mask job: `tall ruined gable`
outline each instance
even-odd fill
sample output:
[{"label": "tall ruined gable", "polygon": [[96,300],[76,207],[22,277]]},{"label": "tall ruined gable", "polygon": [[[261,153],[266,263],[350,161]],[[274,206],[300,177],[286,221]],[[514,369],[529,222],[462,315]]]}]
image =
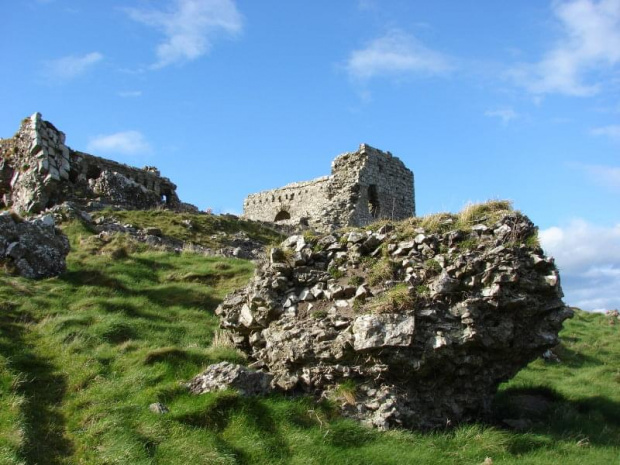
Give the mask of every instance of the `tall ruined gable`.
[{"label": "tall ruined gable", "polygon": [[177,196],[176,187],[169,179],[161,176],[158,170],[152,167],[136,168],[110,160],[70,149],[65,143],[65,134],[49,122],[43,120],[39,112],[23,120],[20,128],[14,137],[0,142],[0,204],[23,213],[36,213],[59,203],[69,200],[104,205],[116,205],[121,207],[146,209],[162,207],[176,209],[184,207]]},{"label": "tall ruined gable", "polygon": [[413,173],[405,166],[403,162],[389,153],[362,144],[356,152],[350,152],[339,155],[332,163],[331,175],[308,181],[289,184],[281,188],[249,195],[244,202],[244,217],[249,219],[312,227],[318,230],[327,231],[346,226],[363,226],[379,219],[403,219],[415,215],[414,179]]}]

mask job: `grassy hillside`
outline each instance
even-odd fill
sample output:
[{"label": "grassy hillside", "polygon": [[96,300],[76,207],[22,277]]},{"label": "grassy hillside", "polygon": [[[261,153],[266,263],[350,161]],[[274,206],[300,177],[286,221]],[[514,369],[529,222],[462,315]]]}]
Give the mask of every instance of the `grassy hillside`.
[{"label": "grassy hillside", "polygon": [[[76,222],[64,225],[74,247],[68,258],[68,271],[60,277],[36,282],[0,274],[0,464],[325,464],[438,464],[620,464],[620,321],[612,325],[606,316],[580,312],[564,326],[562,346],[556,351],[563,363],[536,361],[503,388],[497,398],[497,418],[522,418],[527,428],[520,432],[489,424],[464,425],[451,430],[428,433],[399,431],[377,432],[338,417],[335,406],[305,398],[270,397],[245,399],[232,392],[192,396],[181,385],[209,364],[223,360],[239,361],[243,358],[219,337],[214,309],[228,291],[243,285],[251,276],[253,265],[245,261],[156,252],[121,239],[98,248],[88,229]],[[174,236],[175,219],[166,217],[170,229],[153,217],[120,216],[142,226],[157,226]],[[163,402],[171,411],[162,415],[149,411],[150,403]]]}]

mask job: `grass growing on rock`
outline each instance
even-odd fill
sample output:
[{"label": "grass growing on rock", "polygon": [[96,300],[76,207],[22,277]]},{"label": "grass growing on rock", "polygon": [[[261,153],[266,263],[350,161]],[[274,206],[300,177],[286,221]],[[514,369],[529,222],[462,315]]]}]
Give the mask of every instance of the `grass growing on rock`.
[{"label": "grass growing on rock", "polygon": [[[561,345],[555,351],[563,363],[535,361],[502,388],[496,402],[497,420],[522,414],[531,426],[522,432],[507,430],[495,424],[473,424],[427,433],[402,431],[378,432],[339,417],[332,402],[316,403],[313,398],[273,395],[261,398],[243,398],[231,391],[197,396],[189,395],[182,385],[209,364],[223,360],[242,361],[242,356],[231,347],[230,340],[218,330],[213,310],[227,292],[246,283],[253,271],[250,262],[135,249],[121,259],[82,249],[91,231],[79,222],[65,225],[73,245],[67,273],[59,277],[35,282],[0,274],[0,464],[313,464],[336,463],[359,464],[483,464],[557,464],[572,465],[617,463],[620,451],[620,324],[612,325],[606,316],[579,312],[565,324]],[[526,395],[544,396],[548,407],[541,412],[516,407]],[[152,402],[163,402],[171,411],[159,416],[147,408]],[[354,395],[354,386],[343,385],[342,397]]]},{"label": "grass growing on rock", "polygon": [[184,241],[207,247],[217,248],[226,245],[230,242],[230,235],[241,232],[245,233],[251,238],[263,243],[275,244],[281,241],[283,237],[278,233],[263,226],[259,223],[247,221],[241,221],[230,215],[218,215],[183,213],[178,213],[166,210],[142,210],[120,211],[105,210],[93,216],[97,218],[102,217],[113,218],[124,224],[129,224],[141,229],[149,227],[159,228],[163,235],[172,237]]},{"label": "grass growing on rock", "polygon": [[415,302],[415,297],[409,290],[407,284],[402,283],[395,286],[378,296],[371,299],[365,308],[373,313],[393,313],[402,311],[407,309],[411,309]]}]

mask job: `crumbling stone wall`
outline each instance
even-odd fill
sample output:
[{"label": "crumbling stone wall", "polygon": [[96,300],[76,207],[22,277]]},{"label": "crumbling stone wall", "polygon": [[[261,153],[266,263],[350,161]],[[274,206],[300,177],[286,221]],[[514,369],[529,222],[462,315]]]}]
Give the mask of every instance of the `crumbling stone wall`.
[{"label": "crumbling stone wall", "polygon": [[310,181],[295,183],[277,189],[251,194],[244,202],[244,217],[249,219],[306,226],[323,231],[333,230],[345,226],[363,226],[379,219],[403,219],[415,215],[414,176],[401,160],[387,153],[362,143],[358,151],[345,153],[337,157],[332,163],[331,175]]},{"label": "crumbling stone wall", "polygon": [[176,193],[176,186],[168,178],[162,177],[156,168],[148,167],[140,169],[99,157],[70,149],[65,143],[65,134],[49,122],[43,120],[39,112],[23,120],[20,128],[13,138],[0,141],[0,206],[6,206],[23,213],[35,213],[68,200],[89,201],[102,204],[111,204],[129,208],[150,208],[163,207],[177,209],[183,207]]}]

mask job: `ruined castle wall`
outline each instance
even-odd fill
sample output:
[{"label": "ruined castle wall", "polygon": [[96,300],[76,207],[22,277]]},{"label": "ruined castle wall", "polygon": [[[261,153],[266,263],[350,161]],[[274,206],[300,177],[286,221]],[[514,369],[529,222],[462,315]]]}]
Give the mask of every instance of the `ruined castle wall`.
[{"label": "ruined castle wall", "polygon": [[50,123],[42,119],[39,112],[24,120],[17,134],[11,139],[3,140],[0,146],[0,203],[25,213],[37,212],[66,200],[79,200],[98,199],[103,203],[110,203],[129,208],[155,208],[161,206],[172,208],[183,207],[176,194],[176,186],[168,178],[162,177],[157,169],[150,167],[140,169],[88,154],[71,150],[65,143],[65,135]]},{"label": "ruined castle wall", "polygon": [[244,203],[244,217],[251,219],[265,221],[284,221],[288,224],[310,226],[317,230],[328,231],[347,226],[363,226],[383,218],[396,220],[415,216],[414,181],[413,174],[398,158],[362,143],[358,151],[341,154],[332,163],[332,172],[330,176],[311,181],[291,184],[281,188],[250,195]]},{"label": "ruined castle wall", "polygon": [[165,177],[161,177],[158,170],[150,167],[140,169],[99,157],[81,152],[72,152],[72,178],[76,179],[97,179],[103,171],[110,171],[120,174],[151,191],[161,197],[162,203],[173,204],[180,202],[175,192],[177,186]]},{"label": "ruined castle wall", "polygon": [[330,177],[326,176],[311,181],[292,183],[281,188],[261,192],[248,196],[244,202],[244,216],[259,221],[291,223],[299,224],[299,220],[307,219],[310,226],[315,226],[315,220],[320,217],[321,213],[328,201],[327,197],[330,183]]},{"label": "ruined castle wall", "polygon": [[412,171],[405,167],[404,162],[388,153],[366,147],[363,154],[365,158],[358,179],[358,199],[355,205],[355,210],[351,216],[350,223],[356,225],[364,225],[369,224],[379,219],[401,220],[415,215],[414,178]]}]

